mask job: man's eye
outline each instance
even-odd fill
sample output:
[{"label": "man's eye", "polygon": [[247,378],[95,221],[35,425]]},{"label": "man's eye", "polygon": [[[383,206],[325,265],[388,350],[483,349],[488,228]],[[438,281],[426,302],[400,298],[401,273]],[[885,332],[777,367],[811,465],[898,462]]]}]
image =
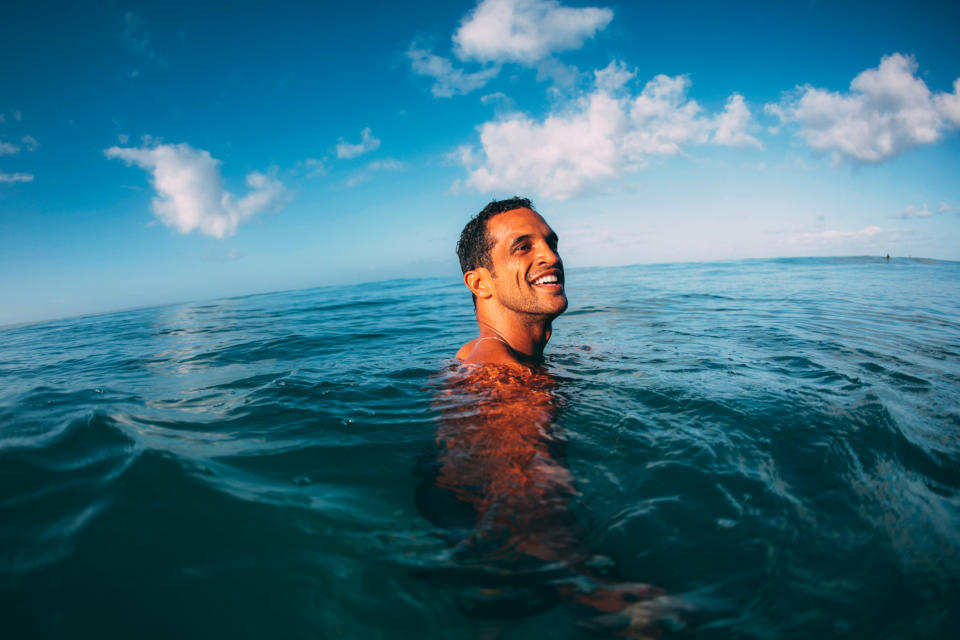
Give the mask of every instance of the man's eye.
[{"label": "man's eye", "polygon": [[522,244],[517,246],[517,251],[525,251],[530,249],[530,245],[528,244]]}]

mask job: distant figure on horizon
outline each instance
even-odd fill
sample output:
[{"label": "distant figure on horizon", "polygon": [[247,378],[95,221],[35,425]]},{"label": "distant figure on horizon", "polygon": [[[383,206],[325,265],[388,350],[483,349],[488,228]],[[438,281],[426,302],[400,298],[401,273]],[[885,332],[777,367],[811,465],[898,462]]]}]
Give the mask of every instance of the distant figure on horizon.
[{"label": "distant figure on horizon", "polygon": [[566,310],[568,302],[565,294],[563,265],[557,250],[558,236],[534,209],[529,199],[516,197],[511,199],[491,202],[467,223],[456,246],[465,284],[472,292],[480,336],[461,347],[455,357],[466,363],[528,364],[541,362],[544,348],[552,333],[552,321]]},{"label": "distant figure on horizon", "polygon": [[890,257],[889,253],[887,254],[886,255],[886,261],[890,262]]}]

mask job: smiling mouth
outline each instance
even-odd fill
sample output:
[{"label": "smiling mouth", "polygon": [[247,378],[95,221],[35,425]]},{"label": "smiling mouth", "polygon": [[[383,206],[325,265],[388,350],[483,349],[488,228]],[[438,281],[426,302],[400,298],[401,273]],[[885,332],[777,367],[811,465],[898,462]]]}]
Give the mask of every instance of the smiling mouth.
[{"label": "smiling mouth", "polygon": [[546,289],[563,289],[563,278],[561,272],[557,271],[542,275],[531,281],[530,284],[534,286]]}]

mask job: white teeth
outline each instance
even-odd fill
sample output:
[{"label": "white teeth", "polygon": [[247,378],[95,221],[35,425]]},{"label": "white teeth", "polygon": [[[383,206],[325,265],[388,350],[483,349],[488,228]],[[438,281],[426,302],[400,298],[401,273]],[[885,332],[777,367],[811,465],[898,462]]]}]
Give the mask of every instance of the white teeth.
[{"label": "white teeth", "polygon": [[550,284],[558,282],[558,277],[555,275],[548,275],[538,278],[532,283],[536,285],[543,284]]}]

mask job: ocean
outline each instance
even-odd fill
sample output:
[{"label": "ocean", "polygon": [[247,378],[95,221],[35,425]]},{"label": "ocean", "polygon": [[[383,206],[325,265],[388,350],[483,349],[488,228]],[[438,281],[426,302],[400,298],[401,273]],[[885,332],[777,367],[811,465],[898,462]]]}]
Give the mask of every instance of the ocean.
[{"label": "ocean", "polygon": [[[556,321],[543,372],[486,387],[451,358],[476,332],[469,295],[460,282],[440,277],[272,293],[61,320],[0,330],[0,634],[5,638],[584,638],[615,634],[627,623],[619,608],[642,604],[651,619],[628,633],[700,638],[948,638],[960,624],[960,262],[855,257],[757,260],[572,269],[566,274],[570,310]],[[585,606],[591,593],[623,596],[613,608]]]}]

